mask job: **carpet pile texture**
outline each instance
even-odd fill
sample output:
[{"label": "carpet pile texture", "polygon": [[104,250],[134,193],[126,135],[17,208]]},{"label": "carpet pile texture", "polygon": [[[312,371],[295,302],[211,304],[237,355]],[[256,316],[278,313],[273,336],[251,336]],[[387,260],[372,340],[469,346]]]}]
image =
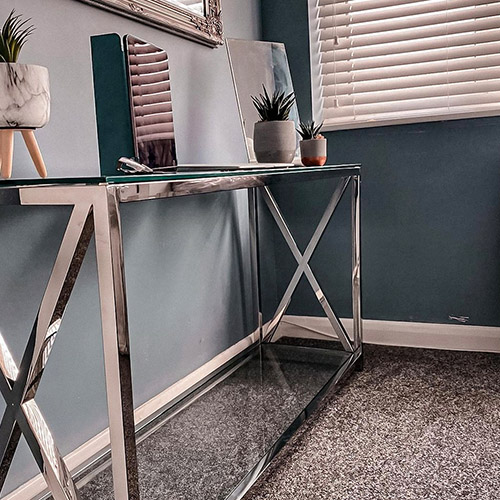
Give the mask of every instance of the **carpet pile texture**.
[{"label": "carpet pile texture", "polygon": [[428,350],[366,345],[365,371],[353,375],[337,393],[328,398],[322,407],[299,431],[246,496],[245,500],[494,500],[500,499],[500,355],[494,354]]}]

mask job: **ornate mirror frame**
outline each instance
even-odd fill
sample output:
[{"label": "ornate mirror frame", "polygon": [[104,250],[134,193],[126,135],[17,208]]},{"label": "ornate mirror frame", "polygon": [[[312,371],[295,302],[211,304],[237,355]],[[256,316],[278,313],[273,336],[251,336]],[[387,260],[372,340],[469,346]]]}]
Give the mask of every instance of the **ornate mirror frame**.
[{"label": "ornate mirror frame", "polygon": [[223,44],[223,26],[221,14],[221,0],[204,0],[205,8],[205,16],[201,16],[166,0],[79,0],[87,3],[129,17],[133,19],[202,43],[212,47],[216,47]]}]

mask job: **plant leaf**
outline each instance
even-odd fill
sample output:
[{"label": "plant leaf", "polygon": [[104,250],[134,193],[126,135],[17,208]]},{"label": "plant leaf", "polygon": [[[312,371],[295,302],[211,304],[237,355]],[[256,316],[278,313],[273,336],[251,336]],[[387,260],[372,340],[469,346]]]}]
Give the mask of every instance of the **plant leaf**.
[{"label": "plant leaf", "polygon": [[252,101],[260,117],[261,121],[284,121],[288,120],[291,109],[295,101],[295,97],[293,93],[286,95],[284,91],[275,90],[271,96],[263,83],[263,93],[258,96],[251,96]]},{"label": "plant leaf", "polygon": [[23,20],[21,15],[15,15],[15,10],[13,9],[8,16],[0,32],[0,62],[16,63],[21,50],[29,37],[35,29],[33,25],[29,25],[30,18]]}]

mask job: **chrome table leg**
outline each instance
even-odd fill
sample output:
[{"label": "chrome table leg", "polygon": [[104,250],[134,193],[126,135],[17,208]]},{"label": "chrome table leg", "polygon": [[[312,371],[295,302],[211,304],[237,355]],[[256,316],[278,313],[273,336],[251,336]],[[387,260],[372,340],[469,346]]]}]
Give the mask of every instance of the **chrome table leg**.
[{"label": "chrome table leg", "polygon": [[[352,181],[352,196],[351,219],[352,255],[352,300],[353,320],[354,346],[356,350],[361,347],[363,339],[362,330],[361,291],[361,224],[360,201],[360,176],[353,176]],[[362,368],[362,355],[357,366]]]},{"label": "chrome table leg", "polygon": [[7,405],[0,427],[0,490],[3,485],[22,432],[25,438],[55,500],[78,500],[80,497],[69,472],[55,443],[48,427],[34,399],[76,280],[93,232],[92,206],[86,202],[74,207],[66,230],[26,348],[20,366],[17,366],[2,336],[0,334],[0,389]]},{"label": "chrome table leg", "polygon": [[[62,189],[57,186],[26,188],[20,190],[21,205],[74,205],[76,210],[85,207],[92,210],[92,229],[95,234],[103,339],[106,380],[115,500],[139,500],[138,478],[132,392],[127,312],[123,266],[123,255],[119,211],[115,188],[108,186],[73,186]],[[56,496],[53,487],[49,484],[56,500],[74,498]]]},{"label": "chrome table leg", "polygon": [[252,280],[252,285],[254,305],[257,315],[257,325],[259,333],[259,339],[261,343],[263,339],[263,328],[261,287],[260,272],[259,239],[259,228],[258,215],[257,192],[256,188],[249,188],[248,193],[249,217],[250,241]]},{"label": "chrome table leg", "polygon": [[107,391],[112,460],[115,500],[139,500],[138,474],[131,372],[128,323],[120,215],[115,188],[102,186],[94,204],[96,247],[102,323]]}]

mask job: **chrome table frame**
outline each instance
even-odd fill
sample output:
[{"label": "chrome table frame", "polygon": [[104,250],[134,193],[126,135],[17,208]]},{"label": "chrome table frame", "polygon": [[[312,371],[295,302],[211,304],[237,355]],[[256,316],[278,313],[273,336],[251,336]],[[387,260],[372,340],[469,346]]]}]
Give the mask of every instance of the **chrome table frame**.
[{"label": "chrome table frame", "polygon": [[[61,184],[0,187],[0,204],[43,205],[65,205],[73,207],[60,248],[20,365],[16,365],[4,339],[0,333],[0,390],[7,404],[0,426],[0,492],[3,486],[20,438],[23,434],[55,500],[78,500],[80,496],[69,471],[56,446],[49,429],[34,399],[82,263],[93,234],[95,239],[99,287],[114,490],[115,500],[140,500],[139,491],[126,293],[120,212],[119,203],[166,198],[248,188],[253,288],[261,342],[271,342],[301,277],[304,273],[334,330],[344,349],[353,354],[351,360],[327,385],[335,385],[354,364],[362,362],[362,334],[360,280],[360,165],[349,165],[331,169],[315,169],[242,174],[186,179],[157,180],[120,183],[109,182],[75,185]],[[352,299],[354,324],[352,340],[327,299],[309,265],[311,257],[349,183],[352,187],[351,227],[352,237]],[[298,266],[272,319],[264,331],[261,306],[258,219],[258,190],[271,213],[297,262]],[[300,251],[269,187],[274,184],[324,179],[337,177],[339,182],[304,253]],[[230,498],[241,498],[287,439],[281,439],[237,487]],[[297,428],[317,402],[317,398],[302,413],[287,431],[288,436]]]}]

